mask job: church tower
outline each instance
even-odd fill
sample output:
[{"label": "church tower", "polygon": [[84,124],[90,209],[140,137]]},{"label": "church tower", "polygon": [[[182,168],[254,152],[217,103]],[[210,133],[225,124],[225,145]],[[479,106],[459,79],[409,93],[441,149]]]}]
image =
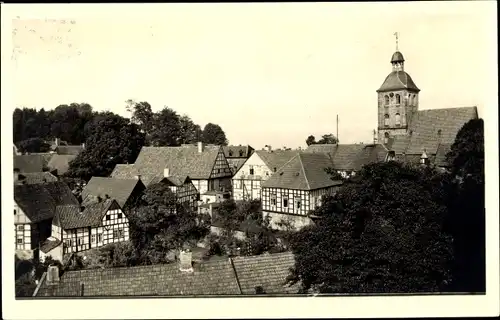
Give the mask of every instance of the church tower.
[{"label": "church tower", "polygon": [[389,144],[394,136],[407,134],[408,126],[412,116],[418,109],[418,95],[420,91],[411,78],[409,74],[404,71],[404,58],[402,54],[398,49],[398,36],[396,32],[396,51],[391,57],[392,71],[386,78],[381,87],[377,90],[378,98],[378,143]]}]

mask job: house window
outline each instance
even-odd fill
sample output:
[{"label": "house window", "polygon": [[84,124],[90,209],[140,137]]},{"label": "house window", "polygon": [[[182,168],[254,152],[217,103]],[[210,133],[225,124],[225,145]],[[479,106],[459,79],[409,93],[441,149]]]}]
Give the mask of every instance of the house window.
[{"label": "house window", "polygon": [[100,233],[98,234],[97,235],[97,242],[102,242],[102,234]]},{"label": "house window", "polygon": [[400,104],[401,102],[401,98],[399,94],[396,94],[396,104]]},{"label": "house window", "polygon": [[14,215],[18,214],[17,213],[17,210],[15,208],[14,210]]},{"label": "house window", "polygon": [[83,241],[83,237],[79,237],[78,239],[78,243],[79,247],[81,245],[83,245],[84,239]]},{"label": "house window", "polygon": [[395,120],[396,126],[400,126],[401,124],[401,118],[399,113],[398,112],[395,116]]},{"label": "house window", "polygon": [[274,166],[273,171],[276,172],[277,170],[276,166],[275,168]]},{"label": "house window", "polygon": [[389,96],[385,95],[384,100],[384,105],[388,106],[389,104]]},{"label": "house window", "polygon": [[18,228],[19,231],[23,231],[24,229],[24,225],[19,225]]},{"label": "house window", "polygon": [[110,215],[106,215],[106,220],[110,220],[111,219]]},{"label": "house window", "polygon": [[216,173],[220,173],[220,169],[217,169]]},{"label": "house window", "polygon": [[118,213],[117,216],[118,219],[121,219],[122,217],[122,213]]},{"label": "house window", "polygon": [[91,243],[95,243],[96,241],[96,236],[97,235],[93,234],[91,236]]},{"label": "house window", "polygon": [[71,238],[69,241],[69,247],[72,247],[73,245],[73,241]]},{"label": "house window", "polygon": [[118,238],[118,233],[119,235],[118,231],[119,230],[113,230],[113,238]]},{"label": "house window", "polygon": [[24,238],[20,237],[18,238],[17,239],[17,243],[19,244],[23,244],[23,239]]},{"label": "house window", "polygon": [[288,199],[289,198],[285,197],[283,199],[283,207],[288,207]]},{"label": "house window", "polygon": [[118,238],[123,238],[124,236],[124,230],[122,229],[118,229]]},{"label": "house window", "polygon": [[269,176],[269,172],[267,170],[265,173],[266,176]]},{"label": "house window", "polygon": [[276,206],[277,202],[277,199],[276,194],[271,194],[270,201],[271,199],[271,206]]},{"label": "house window", "polygon": [[64,243],[65,246],[67,247],[71,247],[71,241],[69,240],[65,240]]},{"label": "house window", "polygon": [[301,199],[300,197],[296,197],[295,200],[295,208],[298,210],[300,210],[301,206]]},{"label": "house window", "polygon": [[389,126],[389,115],[387,114],[385,114],[384,119],[384,126]]},{"label": "house window", "polygon": [[250,168],[250,175],[254,175],[254,169],[252,165]]}]

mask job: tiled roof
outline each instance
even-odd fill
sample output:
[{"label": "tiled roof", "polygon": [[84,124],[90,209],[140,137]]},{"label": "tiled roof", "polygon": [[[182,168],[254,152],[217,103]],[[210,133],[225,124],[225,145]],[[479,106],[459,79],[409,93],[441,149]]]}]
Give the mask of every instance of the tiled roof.
[{"label": "tiled roof", "polygon": [[167,177],[163,177],[158,181],[161,182],[165,182],[172,186],[181,186],[190,181],[189,177],[185,176],[171,176]]},{"label": "tiled roof", "polygon": [[462,108],[450,108],[426,110],[422,110],[415,113],[409,125],[407,136],[395,136],[393,146],[390,148],[398,154],[405,152],[407,154],[416,154],[420,155],[425,149],[428,154],[436,154],[439,144],[453,144],[456,136],[458,132],[467,121],[477,118],[477,107],[464,107]]},{"label": "tiled roof", "polygon": [[38,222],[44,220],[53,218],[56,212],[56,207],[62,205],[78,205],[78,201],[66,184],[62,182],[48,182],[50,183],[17,185],[14,186],[14,195],[15,201],[32,222]]},{"label": "tiled roof", "polygon": [[330,176],[325,170],[327,168],[331,168],[333,165],[331,157],[325,153],[299,153],[284,165],[274,174],[268,179],[262,183],[262,187],[293,189],[298,190],[313,190],[341,184],[341,182],[332,180]]},{"label": "tiled roof", "polygon": [[282,167],[288,161],[299,153],[299,151],[293,150],[276,150],[270,151],[258,150],[254,152],[258,155],[271,171],[275,168],[278,169]]},{"label": "tiled roof", "polygon": [[104,199],[107,194],[111,199],[115,199],[122,208],[126,203],[138,184],[142,186],[142,182],[136,179],[121,179],[106,177],[92,177],[84,188],[82,192],[82,198],[84,199],[91,195],[96,197],[99,196]]},{"label": "tiled roof", "polygon": [[297,293],[299,288],[299,283],[292,286],[286,285],[286,278],[288,277],[290,269],[294,267],[295,261],[293,254],[289,252],[273,254],[267,254],[256,256],[243,256],[233,258],[234,267],[236,271],[241,289],[242,294],[255,294],[256,287],[261,286],[265,294],[293,293]]},{"label": "tiled roof", "polygon": [[26,173],[37,172],[42,172],[45,165],[46,164],[44,155],[39,154],[32,154],[28,155],[14,155],[14,168],[19,169],[21,173],[26,172]]},{"label": "tiled roof", "polygon": [[317,153],[315,152],[323,153],[327,153],[334,154],[337,148],[337,144],[311,144],[303,151],[306,152],[310,152]]},{"label": "tiled roof", "polygon": [[47,165],[50,170],[57,170],[57,174],[60,175],[66,173],[69,167],[69,163],[74,159],[76,158],[76,155],[66,155],[54,154],[50,159]]},{"label": "tiled roof", "polygon": [[129,165],[117,165],[114,170],[111,176],[117,178],[134,178],[137,174],[141,174],[141,179],[147,187],[155,177],[162,177],[165,168],[169,169],[172,176],[188,176],[192,179],[208,179],[215,164],[220,147],[213,147],[205,146],[203,152],[199,153],[197,147],[191,146],[184,146],[182,147],[143,147],[133,166]]},{"label": "tiled roof", "polygon": [[49,172],[33,172],[29,173],[23,173],[19,174],[18,178],[19,180],[15,183],[18,184],[34,184],[58,181],[57,177],[52,174]]},{"label": "tiled roof", "polygon": [[383,92],[404,89],[410,90],[418,93],[420,91],[413,81],[409,74],[404,71],[392,71],[386,78],[381,86],[376,92]]},{"label": "tiled roof", "polygon": [[81,145],[69,145],[63,146],[59,145],[55,150],[56,153],[60,155],[77,155],[85,148]]},{"label": "tiled roof", "polygon": [[446,154],[451,151],[451,148],[452,144],[440,144],[438,147],[434,164],[440,167],[446,167],[448,166],[448,162],[446,160]]},{"label": "tiled roof", "polygon": [[354,170],[357,171],[361,170],[363,166],[368,165],[366,164],[381,162],[385,161],[387,154],[388,150],[383,145],[379,144],[375,144],[373,145],[365,145],[363,149],[358,154],[354,162]]},{"label": "tiled roof", "polygon": [[241,146],[224,146],[223,148],[226,158],[246,158],[250,157],[254,150],[251,146],[247,145],[248,146],[243,146],[239,145]]},{"label": "tiled roof", "polygon": [[36,296],[43,297],[73,297],[84,296],[104,297],[109,296],[191,296],[255,294],[256,287],[261,287],[265,294],[297,293],[298,289],[298,284],[291,286],[285,284],[290,268],[294,266],[295,261],[292,253],[287,253],[268,254],[244,257],[213,259],[194,264],[192,273],[180,272],[178,263],[162,264],[145,266],[79,270],[80,271],[67,271],[63,273],[57,285],[48,285],[43,277],[38,287]]},{"label": "tiled roof", "polygon": [[245,159],[241,159],[237,158],[236,159],[228,158],[227,160],[230,167],[234,175],[235,174],[236,174],[245,163],[247,161],[246,157]]},{"label": "tiled roof", "polygon": [[362,152],[366,145],[360,144],[338,144],[333,156],[333,160],[334,168],[338,170],[354,170],[358,169],[356,163],[358,160],[359,154]]},{"label": "tiled roof", "polygon": [[184,295],[190,296],[205,295],[239,295],[240,291],[231,263],[228,259],[218,259],[212,261],[204,262],[194,266],[194,272],[190,273],[181,272],[177,263],[132,267],[126,267],[103,269],[96,269],[76,271],[67,271],[60,277],[60,283],[56,286],[47,285],[45,280],[40,287],[37,296],[55,296],[64,297],[81,295],[81,284],[83,284],[83,296],[148,296],[171,295],[177,296]]},{"label": "tiled roof", "polygon": [[79,205],[62,206],[58,206],[56,212],[56,217],[53,222],[64,229],[71,229],[87,227],[96,227],[102,224],[102,221],[106,213],[115,201],[111,199],[105,199],[100,202],[96,202],[86,205],[82,212]]},{"label": "tiled roof", "polygon": [[60,245],[62,241],[51,237],[47,239],[40,244],[40,249],[43,253],[47,253],[51,251],[53,249]]}]

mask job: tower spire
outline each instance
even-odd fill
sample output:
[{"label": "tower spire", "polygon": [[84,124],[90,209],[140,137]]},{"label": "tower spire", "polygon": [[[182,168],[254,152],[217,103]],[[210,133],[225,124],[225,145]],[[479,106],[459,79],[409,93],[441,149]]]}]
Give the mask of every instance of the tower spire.
[{"label": "tower spire", "polygon": [[394,35],[396,39],[396,51],[398,51],[398,45],[399,33],[397,32],[395,32]]}]

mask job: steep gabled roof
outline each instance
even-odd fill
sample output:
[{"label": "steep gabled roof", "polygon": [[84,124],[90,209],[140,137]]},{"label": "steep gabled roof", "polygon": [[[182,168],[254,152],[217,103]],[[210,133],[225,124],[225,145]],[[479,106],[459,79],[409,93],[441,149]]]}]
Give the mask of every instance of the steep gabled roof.
[{"label": "steep gabled roof", "polygon": [[277,169],[281,168],[284,164],[299,153],[299,151],[293,150],[275,150],[271,151],[257,150],[255,152],[271,171],[275,168]]},{"label": "steep gabled roof", "polygon": [[228,159],[227,160],[229,165],[232,171],[233,175],[237,173],[245,163],[248,160],[245,158],[243,159],[239,158],[233,159],[235,158],[230,158]]},{"label": "steep gabled roof", "polygon": [[63,205],[78,205],[78,201],[66,184],[58,181],[40,184],[36,184],[14,185],[14,195],[15,201],[32,222],[36,223],[44,220],[53,218],[56,212],[56,207]]},{"label": "steep gabled roof", "polygon": [[97,197],[99,196],[104,199],[107,194],[111,199],[115,199],[122,208],[125,205],[135,189],[138,184],[142,186],[142,181],[135,179],[122,179],[106,177],[92,177],[84,188],[82,192],[82,198],[85,200],[89,195]]},{"label": "steep gabled roof", "polygon": [[69,145],[61,146],[61,145],[55,148],[55,152],[60,155],[75,155],[75,156],[82,152],[84,149],[85,148],[81,145]]},{"label": "steep gabled roof", "polygon": [[105,199],[104,201],[89,204],[85,206],[83,212],[79,205],[58,206],[56,210],[56,216],[54,219],[54,223],[64,229],[71,229],[87,227],[96,227],[102,224],[102,220],[109,209],[114,204],[118,207],[117,201],[110,199]]},{"label": "steep gabled roof", "polygon": [[158,296],[168,295],[172,296],[227,295],[237,295],[241,293],[231,262],[227,259],[216,259],[211,261],[203,262],[198,267],[194,266],[194,272],[190,273],[181,272],[177,263],[130,267],[124,267],[101,269],[91,269],[65,272],[61,277],[58,285],[49,285],[44,281],[37,292],[37,296],[54,296],[58,297],[81,296],[81,284],[83,284],[83,296]]},{"label": "steep gabled roof", "polygon": [[215,147],[205,146],[203,152],[198,152],[198,148],[193,146],[183,146],[181,147],[143,147],[138,157],[133,165],[117,165],[114,170],[111,176],[117,178],[126,178],[130,179],[139,174],[147,187],[155,177],[162,177],[165,168],[169,169],[172,176],[188,176],[192,179],[209,179],[216,161],[217,156],[221,147]]},{"label": "steep gabled roof", "polygon": [[391,148],[398,154],[405,152],[407,154],[420,155],[425,149],[428,154],[436,155],[439,144],[453,144],[456,136],[458,132],[466,122],[472,119],[476,119],[478,115],[476,107],[465,107],[461,108],[450,108],[426,110],[419,111],[414,114],[408,128],[408,135],[394,136],[394,142]]},{"label": "steep gabled roof", "polygon": [[48,162],[47,167],[51,170],[57,170],[57,174],[60,175],[66,173],[69,167],[69,163],[76,158],[76,155],[66,155],[54,154],[50,159]]},{"label": "steep gabled roof", "polygon": [[300,190],[312,190],[329,187],[341,184],[341,182],[332,180],[330,176],[325,170],[334,166],[331,158],[328,154],[322,153],[299,153],[285,164],[274,174],[267,180],[262,183],[262,187],[291,189]]},{"label": "steep gabled roof", "polygon": [[49,172],[32,172],[30,173],[23,173],[19,174],[18,178],[19,180],[15,183],[18,184],[35,184],[58,181],[58,178]]},{"label": "steep gabled roof", "polygon": [[39,154],[31,154],[27,155],[14,155],[14,168],[20,170],[20,172],[24,172],[28,173],[35,172],[42,172],[44,167],[46,163],[44,155]]},{"label": "steep gabled roof", "polygon": [[265,294],[285,294],[298,292],[298,285],[288,286],[285,282],[290,270],[296,262],[291,252],[272,254],[266,254],[255,256],[215,259],[194,264],[192,273],[180,272],[178,263],[162,264],[144,266],[97,269],[90,269],[64,272],[61,276],[58,284],[50,285],[46,283],[46,276],[42,278],[37,288],[35,296],[42,297],[67,297],[90,296],[98,297],[115,296],[197,296],[220,295],[251,295],[256,293],[256,287],[261,287]]},{"label": "steep gabled roof", "polygon": [[256,287],[261,287],[266,294],[293,293],[297,293],[299,288],[298,283],[291,286],[287,286],[286,281],[291,269],[295,266],[295,259],[293,253],[289,252],[273,254],[265,254],[257,256],[241,256],[233,258],[234,267],[239,280],[242,294],[255,294]]}]

